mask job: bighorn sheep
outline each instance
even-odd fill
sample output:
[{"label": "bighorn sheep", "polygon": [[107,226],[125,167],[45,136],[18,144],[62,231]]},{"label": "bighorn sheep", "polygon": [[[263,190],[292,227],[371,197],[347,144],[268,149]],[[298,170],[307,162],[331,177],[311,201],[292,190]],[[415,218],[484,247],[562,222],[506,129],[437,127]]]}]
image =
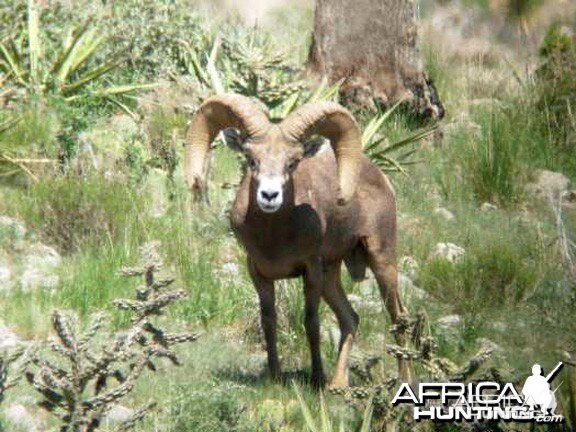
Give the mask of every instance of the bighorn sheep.
[{"label": "bighorn sheep", "polygon": [[[353,277],[363,276],[367,265],[372,270],[379,286],[381,295],[394,323],[403,311],[397,288],[397,270],[395,257],[396,229],[395,199],[393,189],[384,174],[362,154],[361,135],[356,121],[346,109],[334,102],[317,102],[303,105],[279,124],[272,123],[258,105],[246,97],[234,94],[225,94],[210,98],[201,105],[189,126],[185,148],[185,176],[190,191],[199,192],[204,188],[205,167],[211,142],[224,129],[229,146],[242,151],[246,158],[245,172],[231,211],[231,227],[247,252],[249,273],[259,296],[262,328],[264,332],[270,373],[275,378],[280,377],[280,366],[277,352],[274,280],[303,276],[305,299],[305,326],[311,353],[313,384],[319,386],[325,382],[320,352],[319,302],[322,297],[337,316],[341,332],[338,360],[330,385],[336,387],[348,385],[347,362],[358,324],[358,316],[351,306],[342,288],[340,278],[341,263],[344,259]],[[328,148],[318,149],[318,136],[329,139],[333,152]],[[400,375],[405,375],[406,365],[399,362]],[[403,335],[397,335],[397,343],[404,345]]]}]

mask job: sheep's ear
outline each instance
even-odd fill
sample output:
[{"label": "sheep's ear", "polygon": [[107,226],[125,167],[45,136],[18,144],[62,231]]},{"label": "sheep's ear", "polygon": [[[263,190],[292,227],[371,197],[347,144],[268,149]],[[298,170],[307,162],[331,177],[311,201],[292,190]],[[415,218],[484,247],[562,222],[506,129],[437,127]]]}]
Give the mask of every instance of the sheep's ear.
[{"label": "sheep's ear", "polygon": [[227,128],[222,131],[223,133],[226,144],[230,150],[238,152],[244,152],[244,146],[247,137],[238,129],[234,128]]},{"label": "sheep's ear", "polygon": [[327,139],[321,136],[316,135],[309,138],[303,143],[304,151],[303,156],[306,158],[314,156],[321,148],[323,144],[328,143]]}]

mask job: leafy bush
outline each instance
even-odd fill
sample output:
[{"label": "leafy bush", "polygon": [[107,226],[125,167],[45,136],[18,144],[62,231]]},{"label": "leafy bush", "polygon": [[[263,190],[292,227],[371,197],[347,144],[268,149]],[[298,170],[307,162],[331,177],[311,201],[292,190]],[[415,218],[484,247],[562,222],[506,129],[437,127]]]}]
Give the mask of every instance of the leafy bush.
[{"label": "leafy bush", "polygon": [[567,30],[558,24],[554,24],[549,29],[540,49],[540,53],[544,59],[544,63],[537,72],[538,96],[537,107],[548,115],[551,129],[553,127],[556,144],[560,147],[560,150],[574,152],[576,147],[576,87],[574,76],[576,72],[576,36],[569,34]]},{"label": "leafy bush", "polygon": [[246,389],[229,384],[226,388],[217,387],[213,382],[211,385],[205,385],[192,389],[188,386],[178,386],[177,392],[179,396],[176,401],[169,406],[172,421],[171,430],[175,432],[187,432],[193,430],[219,432],[237,432],[254,430],[247,425],[245,417],[246,406],[241,401],[246,395]]},{"label": "leafy bush", "polygon": [[510,205],[521,201],[523,183],[528,177],[527,165],[539,163],[528,156],[531,150],[541,143],[539,134],[534,134],[527,126],[527,121],[523,120],[520,112],[497,105],[477,110],[475,117],[478,128],[459,130],[452,141],[448,159],[439,169],[439,182],[445,196],[453,198],[456,192],[472,193],[479,202],[494,202],[504,205]]},{"label": "leafy bush", "polygon": [[471,309],[459,312],[476,313],[487,308],[506,307],[523,302],[527,294],[533,290],[538,279],[537,271],[530,262],[521,258],[511,248],[499,245],[479,252],[476,256],[465,259],[460,263],[453,264],[443,260],[435,260],[429,263],[423,270],[418,281],[437,297],[447,301],[458,299],[469,299],[462,303],[462,307]]},{"label": "leafy bush", "polygon": [[59,118],[54,110],[42,104],[31,104],[11,113],[12,117],[4,123],[5,127],[0,127],[0,178],[6,178],[24,175],[30,180],[34,181],[38,179],[39,171],[52,168],[57,154],[56,134],[59,127]]},{"label": "leafy bush", "polygon": [[121,47],[131,54],[127,62],[128,68],[136,75],[140,75],[149,80],[155,80],[160,77],[169,78],[181,75],[186,71],[182,48],[183,44],[191,46],[199,50],[204,50],[208,45],[211,31],[198,14],[189,5],[182,2],[167,0],[131,0],[123,2],[115,7],[113,15],[105,24],[109,34],[113,35],[114,44]]},{"label": "leafy bush", "polygon": [[32,225],[38,227],[40,235],[49,243],[55,245],[61,250],[67,252],[78,251],[85,247],[111,244],[129,234],[131,228],[139,218],[144,207],[143,198],[139,197],[138,193],[117,180],[94,176],[86,178],[62,177],[47,179],[31,187],[23,198],[23,211]]}]

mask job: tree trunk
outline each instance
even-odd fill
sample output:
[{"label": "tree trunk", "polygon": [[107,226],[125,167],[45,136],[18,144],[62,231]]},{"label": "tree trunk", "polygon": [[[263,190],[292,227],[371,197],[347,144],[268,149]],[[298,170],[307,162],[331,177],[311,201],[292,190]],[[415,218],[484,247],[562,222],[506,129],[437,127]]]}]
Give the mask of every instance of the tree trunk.
[{"label": "tree trunk", "polygon": [[341,94],[343,103],[373,108],[375,103],[387,106],[404,97],[417,109],[418,113],[427,118],[442,118],[444,111],[433,84],[426,76],[416,45],[417,30],[415,21],[413,0],[316,0],[316,5],[313,40],[309,55],[309,65],[312,71],[327,76],[332,83],[344,78]]}]

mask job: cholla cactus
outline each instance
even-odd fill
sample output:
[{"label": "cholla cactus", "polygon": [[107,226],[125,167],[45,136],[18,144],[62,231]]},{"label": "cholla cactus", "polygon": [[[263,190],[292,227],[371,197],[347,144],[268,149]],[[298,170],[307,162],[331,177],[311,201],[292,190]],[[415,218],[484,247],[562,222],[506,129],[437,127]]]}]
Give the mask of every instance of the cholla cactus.
[{"label": "cholla cactus", "polygon": [[122,268],[119,272],[124,277],[143,276],[145,284],[137,289],[136,300],[121,299],[114,301],[115,306],[121,310],[130,310],[133,314],[133,331],[137,331],[138,335],[136,339],[137,343],[147,354],[149,358],[160,357],[167,358],[176,365],[180,364],[176,354],[171,347],[177,344],[197,340],[198,334],[189,332],[177,333],[168,333],[154,325],[150,320],[151,317],[162,314],[165,308],[174,302],[186,298],[186,293],[182,288],[164,293],[165,289],[173,283],[175,279],[171,276],[156,280],[155,273],[163,267],[163,262],[157,251],[160,242],[149,242],[141,248],[141,262],[139,266]]},{"label": "cholla cactus", "polygon": [[16,385],[23,374],[28,364],[30,357],[26,355],[24,347],[20,346],[12,350],[8,351],[7,350],[0,354],[0,405],[4,398],[5,392]]},{"label": "cholla cactus", "polygon": [[[391,333],[401,332],[408,335],[414,348],[390,344],[386,344],[386,353],[394,357],[412,361],[419,366],[420,374],[415,381],[420,381],[428,379],[445,382],[449,381],[466,382],[470,381],[480,368],[491,356],[496,348],[492,346],[484,346],[464,364],[459,366],[447,358],[438,356],[438,347],[436,342],[430,335],[425,335],[424,330],[427,326],[427,314],[421,311],[413,318],[406,315],[400,318],[398,322],[389,329]],[[422,430],[422,424],[415,423],[406,415],[407,411],[405,407],[392,407],[391,402],[398,384],[398,378],[393,376],[381,381],[371,371],[382,357],[373,355],[357,354],[351,360],[350,370],[358,376],[363,383],[363,386],[347,388],[331,389],[331,393],[343,396],[348,403],[361,410],[369,399],[372,399],[375,430],[388,430],[386,426],[394,424],[397,430]],[[487,370],[490,379],[502,381],[501,376],[501,371],[494,367]],[[405,425],[403,429],[398,429],[401,425]]]},{"label": "cholla cactus", "polygon": [[[121,269],[120,274],[126,276],[144,276],[145,284],[137,290],[136,300],[118,300],[113,303],[121,310],[128,310],[133,313],[132,325],[127,331],[110,334],[103,331],[104,315],[100,313],[93,315],[85,330],[81,329],[76,316],[70,312],[54,311],[52,321],[55,337],[49,339],[47,344],[51,352],[41,356],[34,356],[32,361],[34,365],[26,374],[27,380],[43,396],[40,405],[58,417],[61,422],[60,432],[91,432],[99,427],[103,416],[111,407],[133,390],[136,381],[146,368],[155,371],[154,358],[166,357],[176,364],[180,363],[172,348],[175,344],[196,340],[197,333],[167,333],[152,323],[151,318],[162,313],[165,308],[175,301],[185,297],[184,291],[180,290],[165,293],[164,289],[174,282],[173,277],[155,281],[155,272],[163,265],[156,249],[158,243],[150,243],[141,248],[142,262],[139,267]],[[152,403],[139,410],[117,428],[118,431],[125,431],[131,428],[150,411]]]}]

